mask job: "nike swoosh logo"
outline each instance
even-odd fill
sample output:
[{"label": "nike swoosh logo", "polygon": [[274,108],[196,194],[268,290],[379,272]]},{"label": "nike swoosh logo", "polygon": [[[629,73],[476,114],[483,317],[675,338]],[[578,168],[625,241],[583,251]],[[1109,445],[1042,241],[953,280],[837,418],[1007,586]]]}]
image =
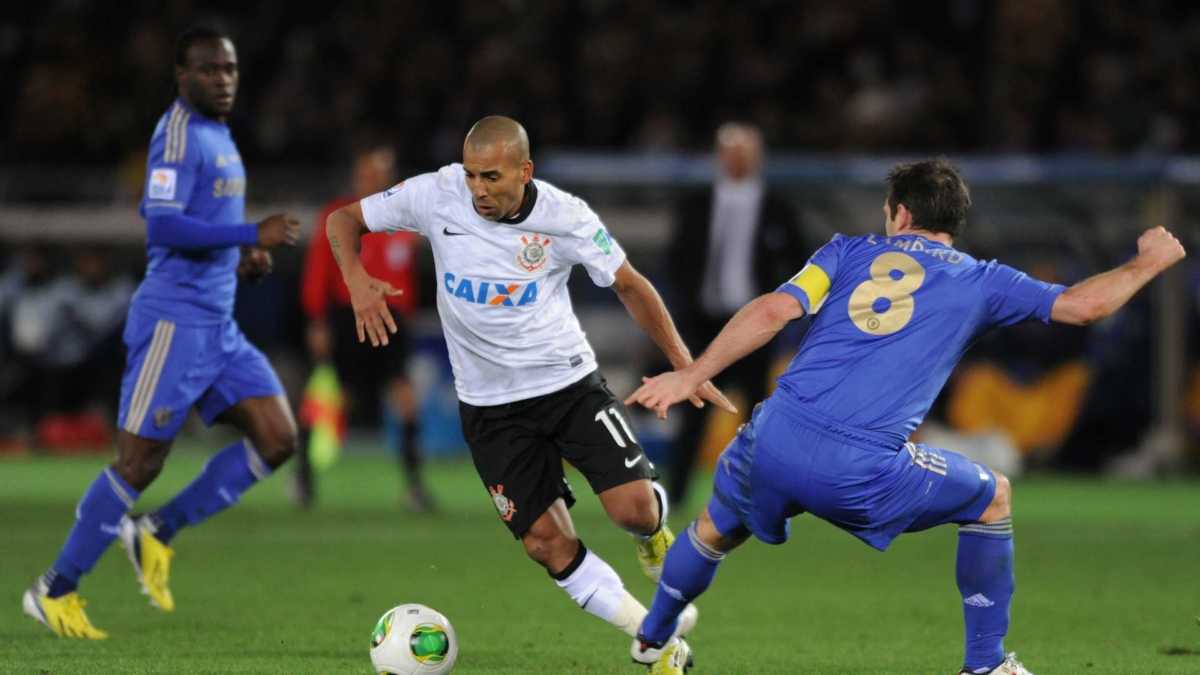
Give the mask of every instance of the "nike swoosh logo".
[{"label": "nike swoosh logo", "polygon": [[638,453],[640,454],[631,459],[625,459],[624,461],[626,468],[631,468],[639,462],[643,457],[643,453]]},{"label": "nike swoosh logo", "polygon": [[462,232],[458,232],[452,231],[444,227],[443,230],[443,234],[447,236],[463,236],[468,233]]}]

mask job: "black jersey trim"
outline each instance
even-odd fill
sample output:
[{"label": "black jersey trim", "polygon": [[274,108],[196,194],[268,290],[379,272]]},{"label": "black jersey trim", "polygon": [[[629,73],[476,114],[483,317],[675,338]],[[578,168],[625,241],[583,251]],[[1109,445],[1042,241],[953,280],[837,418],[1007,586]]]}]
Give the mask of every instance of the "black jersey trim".
[{"label": "black jersey trim", "polygon": [[525,186],[524,196],[521,207],[517,214],[510,218],[500,218],[498,222],[506,224],[518,224],[524,222],[530,215],[536,203],[538,196],[538,191],[534,181],[530,180]]}]

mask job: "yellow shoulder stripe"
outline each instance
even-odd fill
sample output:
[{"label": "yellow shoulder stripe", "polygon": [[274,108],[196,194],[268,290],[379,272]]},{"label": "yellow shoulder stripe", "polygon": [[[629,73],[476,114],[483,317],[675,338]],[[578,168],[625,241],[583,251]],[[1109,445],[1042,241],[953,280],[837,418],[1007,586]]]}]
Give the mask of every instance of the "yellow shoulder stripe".
[{"label": "yellow shoulder stripe", "polygon": [[790,283],[804,291],[809,300],[809,314],[816,314],[826,298],[831,285],[831,281],[825,271],[817,265],[809,263],[791,279]]}]

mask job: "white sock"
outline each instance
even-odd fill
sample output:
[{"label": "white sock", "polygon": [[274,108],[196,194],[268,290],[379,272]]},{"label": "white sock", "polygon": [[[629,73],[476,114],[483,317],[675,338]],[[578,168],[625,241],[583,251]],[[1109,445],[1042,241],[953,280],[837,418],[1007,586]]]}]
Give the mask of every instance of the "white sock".
[{"label": "white sock", "polygon": [[611,624],[631,637],[636,637],[639,626],[647,614],[646,608],[624,588],[623,584],[616,572],[596,554],[586,549],[580,544],[580,551],[583,555],[582,561],[564,578],[555,578],[556,582],[581,608]]}]

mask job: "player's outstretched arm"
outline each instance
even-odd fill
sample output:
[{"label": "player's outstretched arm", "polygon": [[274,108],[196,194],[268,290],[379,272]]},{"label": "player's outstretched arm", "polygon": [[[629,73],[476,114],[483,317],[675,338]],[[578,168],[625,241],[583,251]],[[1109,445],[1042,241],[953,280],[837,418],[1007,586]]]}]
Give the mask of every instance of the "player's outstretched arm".
[{"label": "player's outstretched arm", "polygon": [[1100,320],[1113,314],[1131,299],[1133,295],[1162,272],[1184,258],[1186,253],[1179,241],[1163,227],[1159,226],[1145,231],[1138,239],[1138,254],[1130,261],[1116,268],[1089,278],[1068,288],[1056,299],[1051,311],[1051,319],[1056,322],[1078,325],[1084,325]]},{"label": "player's outstretched arm", "polygon": [[389,345],[388,334],[396,334],[397,328],[386,301],[386,296],[402,294],[402,290],[396,289],[386,282],[371,277],[364,268],[358,253],[362,234],[368,232],[359,202],[355,202],[334,211],[326,220],[326,233],[333,256],[340,269],[351,296],[359,342],[369,339],[374,347]]},{"label": "player's outstretched arm", "polygon": [[219,225],[211,224],[204,220],[178,213],[156,213],[147,217],[147,243],[151,246],[159,246],[183,250],[201,250],[234,246],[255,246],[271,248],[281,245],[295,246],[299,238],[299,221],[284,214],[274,214],[258,223]]},{"label": "player's outstretched arm", "polygon": [[[693,362],[691,354],[677,330],[661,297],[650,282],[626,260],[616,272],[613,288],[631,316],[659,347],[677,371]],[[710,382],[704,381],[688,397],[696,407],[702,408],[706,400],[731,413],[737,413],[736,407]]]},{"label": "player's outstretched arm", "polygon": [[626,405],[638,403],[654,411],[660,419],[665,419],[668,407],[691,396],[700,384],[707,381],[744,356],[766,344],[791,321],[803,316],[804,311],[798,300],[786,293],[772,292],[757,298],[739,310],[729,321],[701,356],[690,365],[680,370],[650,378],[644,378],[642,386],[626,399]]}]

